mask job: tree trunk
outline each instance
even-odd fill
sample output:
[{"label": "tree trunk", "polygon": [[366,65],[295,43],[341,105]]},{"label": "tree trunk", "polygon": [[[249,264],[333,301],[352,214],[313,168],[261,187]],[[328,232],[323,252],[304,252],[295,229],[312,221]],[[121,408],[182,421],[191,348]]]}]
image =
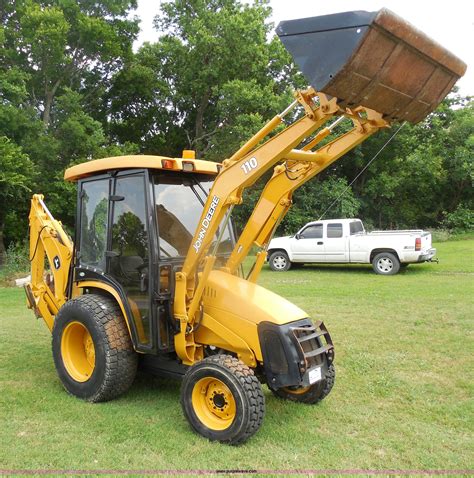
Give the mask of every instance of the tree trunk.
[{"label": "tree trunk", "polygon": [[3,224],[1,224],[0,227],[0,266],[1,268],[4,264],[6,259],[6,251],[3,239]]},{"label": "tree trunk", "polygon": [[195,129],[195,138],[193,142],[193,146],[196,151],[197,158],[199,155],[201,149],[199,143],[203,136],[204,129],[203,124],[204,113],[209,101],[210,97],[210,91],[206,91],[202,97],[196,112]]},{"label": "tree trunk", "polygon": [[48,91],[45,96],[44,110],[43,113],[43,123],[46,129],[47,128],[48,128],[50,121],[50,116],[53,98],[53,93],[50,91]]},{"label": "tree trunk", "polygon": [[45,91],[45,98],[43,116],[43,123],[46,129],[49,126],[51,118],[51,111],[53,100],[58,88],[61,83],[61,78],[59,78],[54,84],[50,90],[46,88]]}]

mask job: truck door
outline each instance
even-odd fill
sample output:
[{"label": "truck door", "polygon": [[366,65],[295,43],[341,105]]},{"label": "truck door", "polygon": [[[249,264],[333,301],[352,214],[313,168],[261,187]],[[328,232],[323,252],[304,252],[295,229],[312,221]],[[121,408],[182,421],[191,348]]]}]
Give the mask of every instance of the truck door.
[{"label": "truck door", "polygon": [[312,224],[307,226],[303,229],[291,239],[291,247],[293,255],[293,262],[325,262],[325,256],[323,236],[323,223],[318,224]]},{"label": "truck door", "polygon": [[328,223],[325,225],[324,238],[324,242],[326,262],[349,262],[347,240],[343,233],[343,223]]}]

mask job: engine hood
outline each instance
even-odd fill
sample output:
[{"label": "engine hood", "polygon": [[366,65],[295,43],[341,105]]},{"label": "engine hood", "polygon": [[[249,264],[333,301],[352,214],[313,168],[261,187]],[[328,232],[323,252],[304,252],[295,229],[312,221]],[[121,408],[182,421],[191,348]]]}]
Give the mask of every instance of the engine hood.
[{"label": "engine hood", "polygon": [[268,247],[269,250],[282,247],[287,244],[287,242],[292,236],[286,236],[282,237],[274,238],[270,241],[270,243]]},{"label": "engine hood", "polygon": [[204,310],[215,309],[226,312],[231,316],[238,316],[242,320],[255,324],[266,321],[278,324],[283,324],[309,317],[307,313],[292,303],[280,296],[258,285],[236,276],[215,269],[210,273],[203,296]]}]

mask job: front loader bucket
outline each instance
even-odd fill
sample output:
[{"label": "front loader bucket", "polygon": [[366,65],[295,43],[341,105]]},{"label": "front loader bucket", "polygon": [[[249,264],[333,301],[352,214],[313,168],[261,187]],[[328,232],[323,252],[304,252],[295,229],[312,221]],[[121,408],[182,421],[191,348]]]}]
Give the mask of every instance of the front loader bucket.
[{"label": "front loader bucket", "polygon": [[388,120],[406,120],[413,123],[419,122],[437,107],[466,69],[466,65],[454,55],[388,9],[382,9],[377,12],[356,11],[280,22],[276,31],[284,45],[314,90],[339,98],[339,105],[350,107],[360,105],[376,110]]}]

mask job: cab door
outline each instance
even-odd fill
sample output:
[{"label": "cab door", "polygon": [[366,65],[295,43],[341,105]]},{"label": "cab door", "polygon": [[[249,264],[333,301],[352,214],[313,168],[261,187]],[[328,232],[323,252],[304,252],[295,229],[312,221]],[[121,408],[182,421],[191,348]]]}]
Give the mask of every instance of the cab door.
[{"label": "cab door", "polygon": [[303,229],[291,239],[291,246],[294,262],[325,262],[325,253],[323,237],[323,223],[316,224],[310,224]]},{"label": "cab door", "polygon": [[343,233],[343,224],[335,222],[336,223],[329,223],[325,224],[324,239],[326,262],[349,262],[349,253],[347,239]]},{"label": "cab door", "polygon": [[139,348],[145,348],[152,347],[152,315],[150,291],[151,284],[150,265],[149,227],[147,217],[148,193],[148,186],[144,172],[135,174],[117,175],[114,181],[113,192],[110,197],[111,207],[111,217],[109,233],[110,241],[110,249],[107,253],[108,259],[108,274],[119,283],[126,295],[137,335]]}]

